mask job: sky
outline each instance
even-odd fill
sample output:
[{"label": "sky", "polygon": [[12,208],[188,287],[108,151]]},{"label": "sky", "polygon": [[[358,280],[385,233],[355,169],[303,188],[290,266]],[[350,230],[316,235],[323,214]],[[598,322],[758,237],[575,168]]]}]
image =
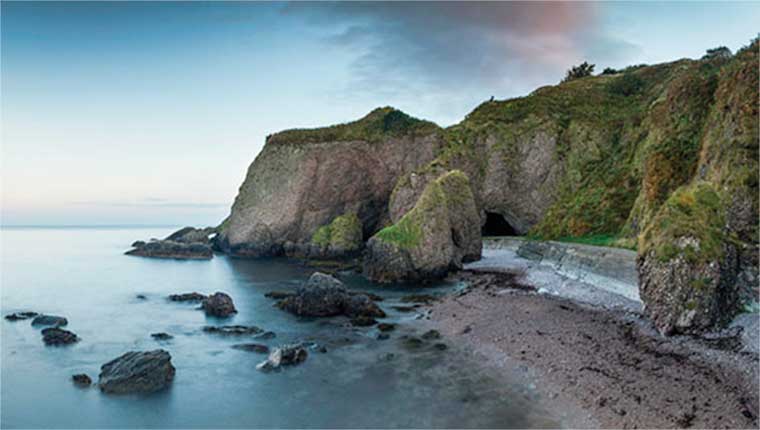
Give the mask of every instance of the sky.
[{"label": "sky", "polygon": [[2,143],[0,147],[0,221],[1,225],[215,225],[227,215],[248,166],[263,146],[266,135],[288,128],[322,126],[358,119],[376,107],[389,105],[444,126],[455,124],[480,103],[492,96],[501,99],[525,95],[540,86],[557,83],[569,67],[586,60],[602,68],[700,57],[707,48],[724,45],[735,51],[758,34],[760,19],[760,3],[699,2],[504,3],[349,3],[15,2],[0,2],[0,119]]}]

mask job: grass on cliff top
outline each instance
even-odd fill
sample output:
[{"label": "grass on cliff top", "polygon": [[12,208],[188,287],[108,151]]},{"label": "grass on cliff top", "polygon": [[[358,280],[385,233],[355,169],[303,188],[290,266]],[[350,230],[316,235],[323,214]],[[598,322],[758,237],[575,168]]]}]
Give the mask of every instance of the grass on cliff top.
[{"label": "grass on cliff top", "polygon": [[267,143],[274,144],[301,144],[336,141],[362,141],[375,142],[391,136],[396,137],[408,135],[420,136],[430,134],[441,129],[437,125],[431,122],[418,119],[410,116],[401,111],[391,107],[383,107],[376,109],[357,121],[320,128],[308,129],[295,129],[287,130],[268,136]]}]

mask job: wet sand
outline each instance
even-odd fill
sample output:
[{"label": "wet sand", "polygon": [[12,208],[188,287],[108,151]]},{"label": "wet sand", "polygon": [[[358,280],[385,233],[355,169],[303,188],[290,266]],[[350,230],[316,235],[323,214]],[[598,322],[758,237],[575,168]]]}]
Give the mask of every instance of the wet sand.
[{"label": "wet sand", "polygon": [[583,304],[566,299],[537,293],[516,275],[463,271],[458,276],[471,285],[459,294],[448,296],[430,306],[429,323],[452,342],[460,344],[484,358],[483,365],[497,367],[507,375],[519,374],[535,385],[542,403],[547,409],[556,411],[565,427],[642,428],[758,428],[758,355],[750,352],[739,352],[740,345],[735,337],[718,337],[706,341],[683,336],[671,338],[661,337],[638,312]]}]

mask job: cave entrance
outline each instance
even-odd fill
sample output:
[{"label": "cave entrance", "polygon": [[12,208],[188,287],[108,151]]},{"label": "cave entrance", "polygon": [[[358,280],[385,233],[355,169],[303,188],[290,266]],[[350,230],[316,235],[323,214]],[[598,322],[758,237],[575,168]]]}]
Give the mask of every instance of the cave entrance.
[{"label": "cave entrance", "polygon": [[518,236],[519,234],[515,229],[501,214],[490,212],[486,212],[486,221],[481,230],[482,236]]}]

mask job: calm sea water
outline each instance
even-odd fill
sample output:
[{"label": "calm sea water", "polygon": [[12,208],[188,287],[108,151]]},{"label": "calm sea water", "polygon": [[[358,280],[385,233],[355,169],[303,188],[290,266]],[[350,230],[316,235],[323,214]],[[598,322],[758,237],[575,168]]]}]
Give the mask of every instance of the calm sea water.
[{"label": "calm sea water", "polygon": [[[376,340],[376,328],[351,328],[344,318],[303,320],[275,308],[264,295],[267,291],[294,289],[315,270],[281,259],[252,261],[217,256],[212,261],[172,261],[123,256],[128,244],[135,240],[166,236],[174,229],[96,228],[7,228],[2,230],[0,293],[2,314],[28,310],[68,317],[68,328],[83,340],[69,347],[45,347],[38,330],[27,321],[1,321],[0,428],[145,428],[348,427],[353,428],[376,427],[549,427],[557,424],[536,408],[529,389],[508,383],[473,365],[473,357],[449,343],[450,348],[442,352],[428,346],[408,351],[399,338],[405,334],[419,334],[424,328],[414,314],[403,314],[389,309],[407,290],[391,287],[377,288],[356,275],[342,274],[342,278],[350,288],[379,293],[387,298],[381,305],[400,326],[387,341]],[[150,350],[158,348],[169,350],[177,373],[170,389],[155,394],[116,396],[102,394],[97,388],[81,389],[72,385],[71,374],[86,372],[96,381],[100,365],[130,350]],[[277,333],[277,338],[263,342],[272,346],[293,341],[312,340],[328,346],[328,353],[312,352],[304,364],[273,373],[261,373],[254,368],[265,356],[230,348],[233,344],[253,340],[242,338],[227,338],[203,333],[200,327],[211,324],[252,324]],[[240,313],[227,321],[208,318],[193,305],[172,303],[164,299],[168,294],[194,291],[205,293],[224,291],[232,296]],[[458,287],[449,283],[426,288],[426,292],[442,293]],[[164,331],[175,336],[171,341],[157,342],[149,334]],[[136,299],[143,293],[149,300]]]}]

